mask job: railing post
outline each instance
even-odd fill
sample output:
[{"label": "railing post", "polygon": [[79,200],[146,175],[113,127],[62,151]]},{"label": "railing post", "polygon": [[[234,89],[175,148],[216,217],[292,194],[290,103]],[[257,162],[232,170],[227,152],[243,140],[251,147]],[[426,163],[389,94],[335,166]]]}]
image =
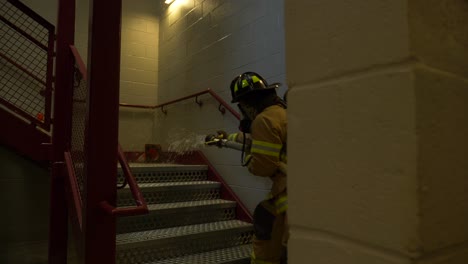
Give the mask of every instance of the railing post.
[{"label": "railing post", "polygon": [[49,29],[48,45],[47,58],[47,69],[45,95],[45,103],[44,116],[45,128],[50,131],[51,125],[52,102],[53,81],[54,77],[53,73],[54,63],[54,52],[55,36],[55,32]]},{"label": "railing post", "polygon": [[58,5],[57,36],[56,78],[54,116],[54,124],[52,140],[53,144],[53,161],[51,182],[50,205],[49,242],[49,264],[67,263],[68,218],[67,205],[66,199],[64,170],[62,166],[64,161],[64,153],[66,149],[70,144],[71,132],[71,122],[73,87],[73,58],[69,48],[74,42],[75,18],[75,0],[59,0]]},{"label": "railing post", "polygon": [[122,0],[107,1],[101,0],[90,0],[90,26],[88,64],[88,104],[87,123],[85,141],[85,165],[86,171],[84,192],[86,196],[84,203],[85,212],[84,221],[85,260],[87,264],[95,264],[102,263],[111,264],[115,263],[115,240],[116,236],[115,217],[105,212],[101,206],[104,201],[112,206],[116,206],[117,166],[118,122],[120,55],[120,37]]}]

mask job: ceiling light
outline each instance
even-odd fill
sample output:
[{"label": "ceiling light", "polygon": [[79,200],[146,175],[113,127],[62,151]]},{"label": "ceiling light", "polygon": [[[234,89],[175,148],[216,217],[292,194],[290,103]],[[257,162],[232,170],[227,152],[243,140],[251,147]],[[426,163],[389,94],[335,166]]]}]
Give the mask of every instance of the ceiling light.
[{"label": "ceiling light", "polygon": [[173,0],[165,0],[165,4],[169,4],[168,5],[172,3],[173,2],[175,1]]}]

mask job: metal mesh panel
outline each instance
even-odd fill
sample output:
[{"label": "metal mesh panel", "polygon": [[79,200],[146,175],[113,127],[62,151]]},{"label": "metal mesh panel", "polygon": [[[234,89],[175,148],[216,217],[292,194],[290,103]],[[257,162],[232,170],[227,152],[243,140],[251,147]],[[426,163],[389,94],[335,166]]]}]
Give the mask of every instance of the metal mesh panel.
[{"label": "metal mesh panel", "polygon": [[229,247],[233,247],[250,243],[253,235],[253,230],[251,226],[237,221],[224,221],[213,223],[180,227],[154,231],[142,232],[120,235],[117,239],[117,263],[125,264],[130,263],[144,263],[169,258],[174,258],[201,252],[209,251]]},{"label": "metal mesh panel", "polygon": [[49,32],[48,29],[41,25],[33,19],[26,14],[19,10],[14,6],[10,3],[6,2],[1,4],[0,13],[5,19],[11,22],[15,22],[14,24],[23,31],[33,37],[40,42],[45,46],[47,46],[48,40],[48,36]]},{"label": "metal mesh panel", "polygon": [[27,70],[36,77],[43,82],[47,81],[46,80],[47,64],[47,51],[39,47],[21,34],[19,33],[2,22],[0,29],[0,33],[2,37],[1,43],[0,45],[2,53],[8,54],[8,57]]},{"label": "metal mesh panel", "polygon": [[[46,89],[48,62],[48,48],[49,34],[54,34],[49,30],[6,1],[5,3],[0,4],[0,17],[4,20],[0,20],[0,97],[7,102],[14,105],[15,107],[33,117],[40,115],[45,113],[46,103],[43,91]],[[32,38],[36,39],[36,44],[12,27],[18,28]]]},{"label": "metal mesh panel", "polygon": [[3,58],[0,57],[0,97],[4,100],[32,116],[36,117],[38,113],[45,113],[45,98],[40,93],[44,86],[40,83],[12,65]]},{"label": "metal mesh panel", "polygon": [[[159,167],[158,165],[151,166],[145,165],[141,165],[141,168],[135,164],[131,164],[132,173],[135,177],[138,183],[147,183],[170,182],[202,181],[207,179],[207,170],[206,166],[180,166],[174,165],[174,167],[170,166],[163,166]],[[123,174],[121,170],[119,170],[119,182],[123,182]]]},{"label": "metal mesh panel", "polygon": [[136,263],[134,264],[146,263],[150,261],[156,261],[164,259],[180,257],[186,255],[201,252],[242,245],[250,242],[253,235],[253,231],[249,232],[244,232],[240,233],[234,232],[228,232],[215,235],[211,237],[205,237],[194,239],[189,239],[179,240],[175,243],[168,243],[154,247],[144,246],[130,250],[121,250],[117,252],[117,263],[124,264]]},{"label": "metal mesh panel", "polygon": [[77,179],[81,195],[83,193],[84,179],[85,175],[84,164],[84,153],[85,131],[85,123],[87,104],[87,90],[88,92],[87,82],[83,78],[77,67],[75,67],[74,87],[73,102],[72,124],[71,147],[71,151],[72,159],[74,163],[74,169]]},{"label": "metal mesh panel", "polygon": [[208,200],[204,201],[194,201],[171,204],[163,204],[155,206],[149,206],[151,212],[147,215],[128,217],[118,219],[118,225],[117,229],[119,233],[133,232],[172,227],[176,226],[189,225],[212,222],[231,220],[235,218],[235,202],[223,200]]},{"label": "metal mesh panel", "polygon": [[159,261],[155,262],[147,263],[145,264],[180,264],[184,263],[189,264],[228,264],[250,264],[250,257],[252,249],[252,245],[242,245],[244,246],[234,247],[218,250],[191,255],[177,258]]},{"label": "metal mesh panel", "polygon": [[[199,188],[201,189],[171,190],[164,190],[146,189],[142,189],[142,193],[145,199],[148,204],[180,202],[183,201],[194,201],[216,199],[220,199],[220,192],[219,188]],[[118,200],[118,206],[129,206],[134,205],[134,200],[129,189],[124,189],[126,190],[119,191]]]}]

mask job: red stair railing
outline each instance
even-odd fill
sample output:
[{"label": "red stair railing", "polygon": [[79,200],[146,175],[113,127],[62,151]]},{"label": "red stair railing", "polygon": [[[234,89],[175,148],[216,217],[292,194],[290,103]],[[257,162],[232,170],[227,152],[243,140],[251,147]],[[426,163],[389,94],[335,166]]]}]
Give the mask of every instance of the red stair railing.
[{"label": "red stair railing", "polygon": [[236,118],[240,121],[240,114],[234,110],[231,106],[222,99],[217,93],[210,89],[206,89],[196,93],[173,100],[160,104],[152,106],[150,105],[140,105],[134,104],[120,103],[120,106],[125,107],[135,108],[154,109],[161,108],[161,111],[166,114],[168,112],[163,107],[193,98],[195,98],[196,103],[201,106],[203,104],[197,99],[201,95],[208,94],[212,96],[216,100],[220,103],[218,110],[223,114],[225,114],[226,109]]},{"label": "red stair railing", "polygon": [[[55,95],[54,150],[55,175],[57,180],[52,192],[51,235],[50,255],[55,258],[49,263],[65,263],[66,251],[66,230],[59,224],[59,228],[55,228],[52,223],[58,223],[67,213],[67,208],[55,200],[64,197],[68,198],[68,212],[72,219],[76,219],[75,224],[79,236],[77,245],[80,259],[83,263],[90,264],[105,263],[111,264],[115,263],[116,216],[136,215],[148,212],[146,204],[130,171],[118,144],[118,111],[119,91],[121,0],[116,0],[110,5],[104,1],[90,0],[90,17],[89,54],[88,63],[91,67],[87,70],[74,45],[75,0],[59,0],[59,8],[57,42],[57,89]],[[126,181],[129,185],[136,204],[134,208],[116,208],[117,198],[117,162],[121,163]],[[56,126],[61,129],[56,134]],[[59,192],[63,188],[67,193]],[[57,244],[61,241],[65,246]]]},{"label": "red stair railing", "polygon": [[0,5],[0,23],[4,24],[1,33],[0,63],[4,65],[0,73],[0,104],[29,122],[47,131],[50,131],[51,121],[52,97],[55,30],[54,26],[18,0],[8,0]]},{"label": "red stair railing", "polygon": [[131,171],[127,161],[120,145],[118,147],[118,159],[122,169],[125,178],[125,182],[127,182],[131,191],[131,193],[136,205],[133,207],[117,208],[111,205],[107,201],[101,202],[101,207],[109,214],[116,216],[133,216],[137,215],[146,214],[149,212],[146,201],[144,200],[143,195]]},{"label": "red stair railing", "polygon": [[[187,155],[175,155],[176,162],[184,164],[201,164],[208,165],[208,178],[211,180],[217,181],[221,183],[221,197],[224,199],[233,200],[237,202],[236,213],[240,220],[248,222],[253,222],[252,216],[240,199],[229,186],[201,151],[196,151]],[[144,105],[120,103],[121,107],[151,109],[156,109],[160,108],[163,113],[167,115],[167,111],[163,107],[173,104],[195,98],[195,103],[201,106],[202,102],[198,100],[198,97],[205,94],[208,94],[212,97],[219,103],[218,110],[225,115],[226,109],[238,120],[240,120],[240,114],[233,109],[227,102],[220,97],[217,93],[210,89],[206,89],[199,92],[160,104],[151,106],[152,105]]]},{"label": "red stair railing", "polygon": [[[69,185],[74,203],[75,210],[79,220],[80,226],[82,221],[80,218],[83,213],[80,212],[83,200],[80,194],[83,192],[85,179],[86,178],[84,168],[86,160],[85,153],[85,138],[86,112],[88,101],[87,95],[89,93],[87,84],[88,82],[86,67],[76,47],[71,44],[70,50],[73,55],[75,64],[73,104],[72,127],[72,136],[70,152],[66,152],[66,158],[68,171]],[[107,214],[114,216],[133,216],[148,213],[148,208],[143,196],[131,171],[127,161],[119,144],[117,147],[117,158],[121,166],[126,183],[128,183],[130,190],[135,201],[135,207],[117,208],[106,200],[101,202],[100,205]]]}]

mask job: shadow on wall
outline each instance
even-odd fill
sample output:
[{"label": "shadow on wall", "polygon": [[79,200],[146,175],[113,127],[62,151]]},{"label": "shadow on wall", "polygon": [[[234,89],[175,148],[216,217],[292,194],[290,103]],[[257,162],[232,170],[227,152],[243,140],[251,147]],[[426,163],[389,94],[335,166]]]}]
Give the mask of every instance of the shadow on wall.
[{"label": "shadow on wall", "polygon": [[48,170],[32,162],[1,146],[0,147],[0,204],[2,205],[3,217],[0,218],[0,263],[47,263],[48,216],[49,212],[49,187],[50,183]]}]

